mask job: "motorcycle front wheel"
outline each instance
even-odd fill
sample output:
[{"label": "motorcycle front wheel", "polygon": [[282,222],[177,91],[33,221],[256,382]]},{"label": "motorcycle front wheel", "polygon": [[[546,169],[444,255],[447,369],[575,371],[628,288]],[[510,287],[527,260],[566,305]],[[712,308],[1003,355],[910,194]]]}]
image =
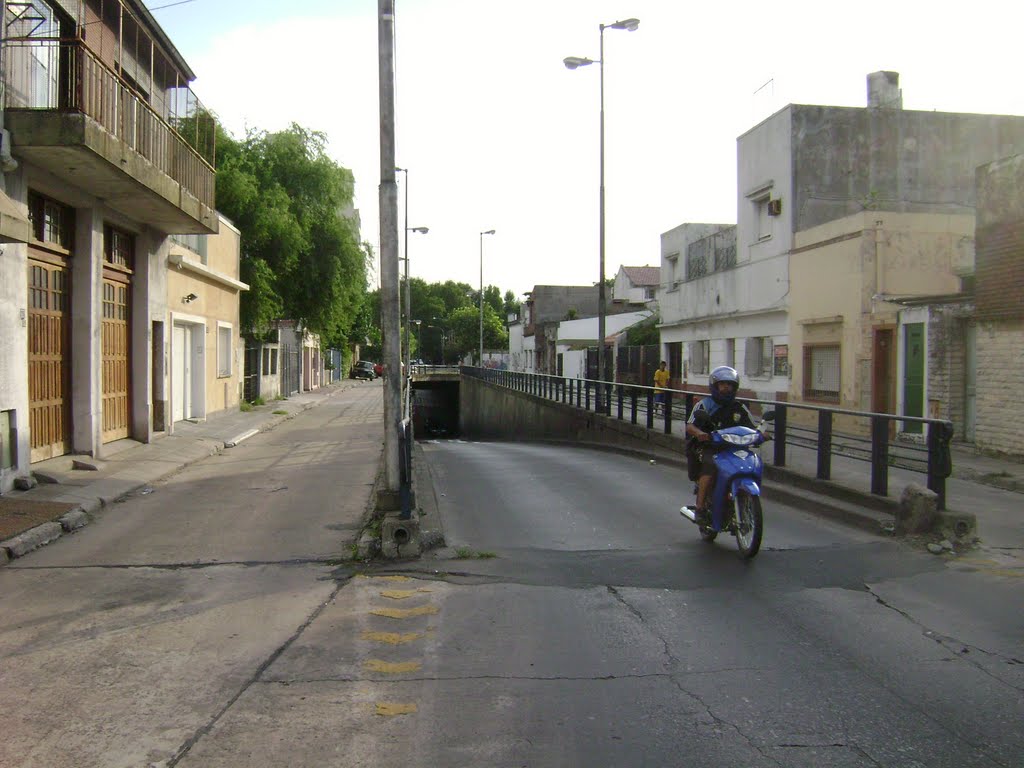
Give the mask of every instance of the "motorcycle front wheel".
[{"label": "motorcycle front wheel", "polygon": [[736,535],[737,544],[741,557],[748,559],[754,557],[758,552],[761,544],[763,532],[763,521],[761,504],[758,496],[753,496],[747,491],[740,490],[736,495],[734,500]]}]

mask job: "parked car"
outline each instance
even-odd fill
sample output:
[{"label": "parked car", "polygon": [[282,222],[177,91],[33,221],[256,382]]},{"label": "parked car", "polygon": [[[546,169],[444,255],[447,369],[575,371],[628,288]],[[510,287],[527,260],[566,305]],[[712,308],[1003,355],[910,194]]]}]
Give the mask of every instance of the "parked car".
[{"label": "parked car", "polygon": [[375,370],[375,364],[370,361],[358,361],[353,367],[350,376],[353,379],[364,379],[372,381],[377,377]]}]

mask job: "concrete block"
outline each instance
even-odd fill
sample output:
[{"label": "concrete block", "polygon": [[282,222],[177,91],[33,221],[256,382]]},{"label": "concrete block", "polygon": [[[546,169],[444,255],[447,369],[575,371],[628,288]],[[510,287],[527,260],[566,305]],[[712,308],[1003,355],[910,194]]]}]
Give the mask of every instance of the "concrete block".
[{"label": "concrete block", "polygon": [[897,535],[912,534],[921,534],[930,532],[934,529],[938,519],[937,506],[937,494],[923,486],[916,483],[910,483],[903,490],[895,517],[895,531]]},{"label": "concrete block", "polygon": [[0,567],[7,564],[10,560],[10,556],[6,548],[0,543]]},{"label": "concrete block", "polygon": [[55,522],[47,522],[33,528],[19,535],[0,543],[0,547],[6,549],[12,558],[17,558],[62,536],[63,530],[60,524]]},{"label": "concrete block", "polygon": [[72,510],[59,518],[59,522],[63,530],[67,532],[83,527],[88,524],[89,520],[88,516],[83,509],[79,507]]},{"label": "concrete block", "polygon": [[402,557],[418,557],[422,551],[419,517],[414,513],[409,519],[402,520],[398,513],[389,513],[383,518],[381,526],[381,554],[386,558],[392,559]]},{"label": "concrete block", "polygon": [[31,475],[27,476],[17,477],[14,482],[14,487],[18,490],[23,491],[27,491],[35,488],[38,484],[37,480]]}]

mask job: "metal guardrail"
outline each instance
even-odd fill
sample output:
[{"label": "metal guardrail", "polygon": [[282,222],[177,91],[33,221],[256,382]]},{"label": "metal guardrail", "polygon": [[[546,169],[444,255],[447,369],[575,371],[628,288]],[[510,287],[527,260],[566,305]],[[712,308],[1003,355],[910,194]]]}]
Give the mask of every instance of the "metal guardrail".
[{"label": "metal guardrail", "polygon": [[[953,435],[953,423],[943,420],[875,413],[797,403],[739,398],[755,408],[771,407],[775,412],[773,466],[786,467],[789,448],[807,448],[816,451],[816,478],[823,480],[832,480],[832,458],[838,456],[871,463],[871,494],[887,497],[889,468],[898,467],[925,475],[928,488],[936,493],[938,510],[945,509],[945,482],[952,472],[952,460],[949,445]],[[665,434],[672,434],[678,422],[685,422],[697,401],[706,396],[705,392],[664,389],[665,401],[661,414],[655,415],[654,387],[581,379],[572,379],[551,375],[462,367],[461,373],[527,394],[580,408],[654,429],[656,421]],[[895,423],[921,424],[923,442],[894,442],[889,438]],[[835,429],[836,417],[845,419],[847,431],[838,433]],[[849,431],[849,425],[859,426],[859,430]]]}]

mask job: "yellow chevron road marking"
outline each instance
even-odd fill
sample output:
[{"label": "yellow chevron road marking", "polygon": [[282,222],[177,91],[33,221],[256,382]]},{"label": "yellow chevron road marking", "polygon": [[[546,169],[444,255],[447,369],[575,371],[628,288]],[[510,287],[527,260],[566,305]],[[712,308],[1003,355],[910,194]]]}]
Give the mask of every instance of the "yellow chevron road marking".
[{"label": "yellow chevron road marking", "polygon": [[376,714],[380,716],[395,716],[415,713],[418,711],[416,703],[378,702],[376,705]]},{"label": "yellow chevron road marking", "polygon": [[370,614],[379,616],[397,619],[402,619],[425,615],[430,615],[438,613],[438,609],[433,606],[421,606],[421,607],[406,609],[384,608],[370,610]]}]

